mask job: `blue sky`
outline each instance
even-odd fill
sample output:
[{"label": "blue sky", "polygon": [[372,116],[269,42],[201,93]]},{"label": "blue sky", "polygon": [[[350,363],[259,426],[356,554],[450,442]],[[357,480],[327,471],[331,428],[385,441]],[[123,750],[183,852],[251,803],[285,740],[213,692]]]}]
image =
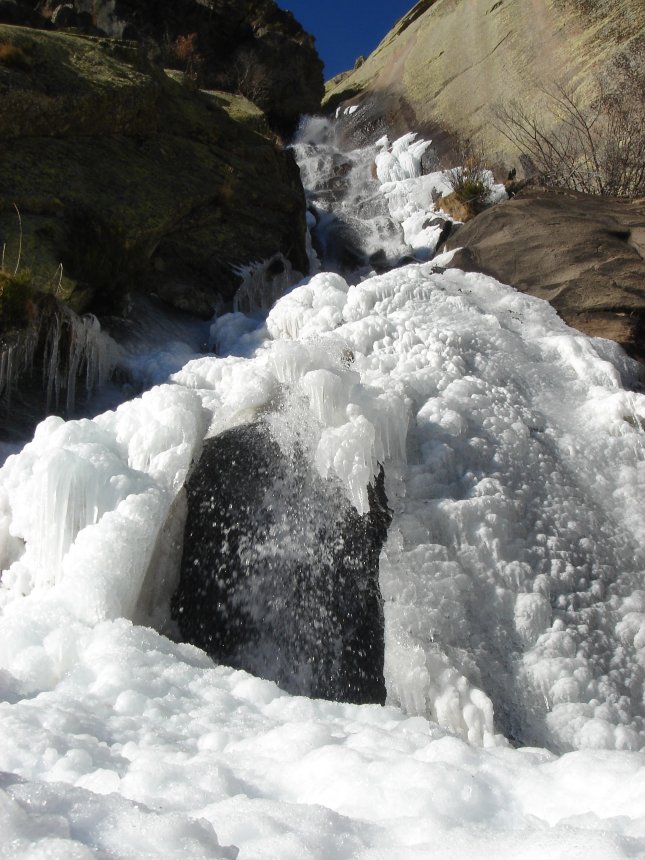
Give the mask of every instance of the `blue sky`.
[{"label": "blue sky", "polygon": [[315,36],[318,51],[325,64],[325,79],[354,66],[356,56],[369,54],[387,33],[395,22],[415,5],[416,0],[277,0],[279,6],[291,11],[306,30]]}]

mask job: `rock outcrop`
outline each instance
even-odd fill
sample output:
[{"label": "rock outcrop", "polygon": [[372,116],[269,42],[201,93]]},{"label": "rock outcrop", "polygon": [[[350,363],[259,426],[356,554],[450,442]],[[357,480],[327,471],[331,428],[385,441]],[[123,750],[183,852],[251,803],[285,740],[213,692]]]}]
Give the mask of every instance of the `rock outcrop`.
[{"label": "rock outcrop", "polygon": [[90,35],[137,41],[156,53],[164,64],[188,73],[206,87],[241,93],[256,103],[267,115],[272,125],[284,134],[293,131],[301,113],[314,112],[319,108],[323,93],[322,63],[316,51],[313,38],[305,32],[290,12],[280,9],[273,0],[69,0],[63,3],[53,0],[30,4],[24,0],[1,0],[0,20],[65,30],[74,30]]},{"label": "rock outcrop", "polygon": [[[373,125],[376,134],[383,133],[379,125],[386,125],[393,134],[416,130],[432,138],[439,151],[451,148],[455,138],[470,138],[482,143],[487,157],[509,165],[519,153],[495,127],[492,108],[499,102],[519,101],[528,112],[542,112],[543,90],[560,82],[572,90],[583,107],[595,95],[595,80],[619,66],[642,65],[642,53],[645,42],[645,5],[639,0],[584,2],[580,0],[421,0],[396,25],[364,63],[328,82],[325,103],[328,109],[360,104],[362,116],[353,116],[362,126]],[[543,112],[544,130],[554,119]]]},{"label": "rock outcrop", "polygon": [[304,196],[296,164],[268,130],[257,108],[241,96],[201,91],[172,79],[148,61],[143,51],[119,42],[0,25],[0,144],[4,150],[0,166],[0,246],[5,245],[5,265],[29,268],[37,290],[54,293],[76,310],[111,311],[131,288],[146,289],[182,308],[208,316],[217,300],[231,299],[241,279],[235,267],[282,252],[296,270],[306,271]]},{"label": "rock outcrop", "polygon": [[184,639],[206,650],[213,658],[273,680],[292,693],[357,703],[385,702],[383,612],[378,580],[379,555],[391,517],[385,496],[383,473],[370,488],[370,513],[360,516],[334,483],[322,480],[297,448],[286,454],[275,440],[268,426],[263,422],[236,427],[206,442],[203,453],[186,485],[188,506],[180,584],[173,600],[173,613]]},{"label": "rock outcrop", "polygon": [[616,340],[634,358],[645,361],[645,201],[629,201],[585,195],[576,192],[528,186],[514,198],[489,209],[458,229],[446,242],[446,250],[457,249],[451,264],[466,271],[481,271],[532,295],[548,300],[568,324],[590,335]]}]

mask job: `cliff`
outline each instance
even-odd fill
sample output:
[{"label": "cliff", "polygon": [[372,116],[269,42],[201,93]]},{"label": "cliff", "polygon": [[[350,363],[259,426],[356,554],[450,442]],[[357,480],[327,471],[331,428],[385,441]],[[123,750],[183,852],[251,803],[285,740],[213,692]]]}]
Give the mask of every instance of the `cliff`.
[{"label": "cliff", "polygon": [[440,151],[449,148],[456,138],[471,138],[481,142],[488,157],[505,164],[516,159],[518,152],[495,127],[494,108],[513,100],[542,117],[544,131],[554,119],[544,110],[544,91],[561,84],[574,94],[583,108],[596,96],[598,82],[607,77],[613,82],[618,74],[642,71],[642,51],[645,44],[645,5],[639,0],[584,2],[580,0],[421,0],[395,26],[359,68],[330,80],[324,102],[330,111],[344,105],[362,103],[370,110],[374,121],[381,120],[394,134],[416,129],[433,138]]},{"label": "cliff", "polygon": [[242,97],[199,91],[168,76],[138,49],[112,41],[0,25],[0,197],[0,245],[6,244],[5,265],[28,268],[38,289],[53,292],[79,311],[113,309],[130,288],[151,290],[178,306],[209,315],[217,298],[231,298],[241,280],[234,267],[283,252],[297,270],[306,271],[304,199],[296,164],[275,140],[258,109]]},{"label": "cliff", "polygon": [[137,42],[159,57],[163,64],[188,73],[203,86],[243,94],[256,103],[267,115],[272,125],[281,132],[288,133],[293,130],[301,113],[317,111],[323,95],[322,63],[316,51],[312,36],[306,33],[290,12],[282,10],[271,0],[69,0],[63,3],[53,0],[36,3],[29,0],[0,0],[0,21]]}]

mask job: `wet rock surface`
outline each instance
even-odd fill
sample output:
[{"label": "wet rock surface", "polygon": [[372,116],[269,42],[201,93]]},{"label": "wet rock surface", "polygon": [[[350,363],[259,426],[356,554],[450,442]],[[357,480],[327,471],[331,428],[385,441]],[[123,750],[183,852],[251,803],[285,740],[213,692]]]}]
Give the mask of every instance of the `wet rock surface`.
[{"label": "wet rock surface", "polygon": [[188,508],[180,584],[173,600],[173,613],[184,639],[206,650],[213,658],[273,680],[289,692],[356,703],[385,702],[383,612],[378,580],[379,555],[391,517],[385,496],[383,472],[370,489],[370,513],[360,516],[335,484],[322,480],[297,449],[285,455],[264,422],[231,429],[208,441],[187,485]]}]

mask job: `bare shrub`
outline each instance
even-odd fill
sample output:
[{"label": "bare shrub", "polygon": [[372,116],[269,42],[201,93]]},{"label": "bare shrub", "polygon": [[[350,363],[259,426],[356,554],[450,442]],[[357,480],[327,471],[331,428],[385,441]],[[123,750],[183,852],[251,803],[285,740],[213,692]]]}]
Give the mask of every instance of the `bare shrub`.
[{"label": "bare shrub", "polygon": [[233,88],[262,109],[269,93],[269,86],[266,71],[258,62],[252,51],[242,49],[237,55],[233,63],[232,71],[233,75]]},{"label": "bare shrub", "polygon": [[180,35],[172,41],[168,40],[164,51],[166,59],[171,67],[179,69],[191,81],[196,83],[200,81],[203,73],[204,57],[199,53],[197,32],[184,35]]},{"label": "bare shrub", "polygon": [[499,105],[495,109],[495,127],[520,151],[524,164],[529,158],[535,175],[547,183],[591,194],[630,197],[645,194],[645,92],[641,83],[624,81],[620,91],[602,92],[589,107],[583,107],[579,98],[561,85],[544,92],[544,112],[541,116],[515,101]]}]

